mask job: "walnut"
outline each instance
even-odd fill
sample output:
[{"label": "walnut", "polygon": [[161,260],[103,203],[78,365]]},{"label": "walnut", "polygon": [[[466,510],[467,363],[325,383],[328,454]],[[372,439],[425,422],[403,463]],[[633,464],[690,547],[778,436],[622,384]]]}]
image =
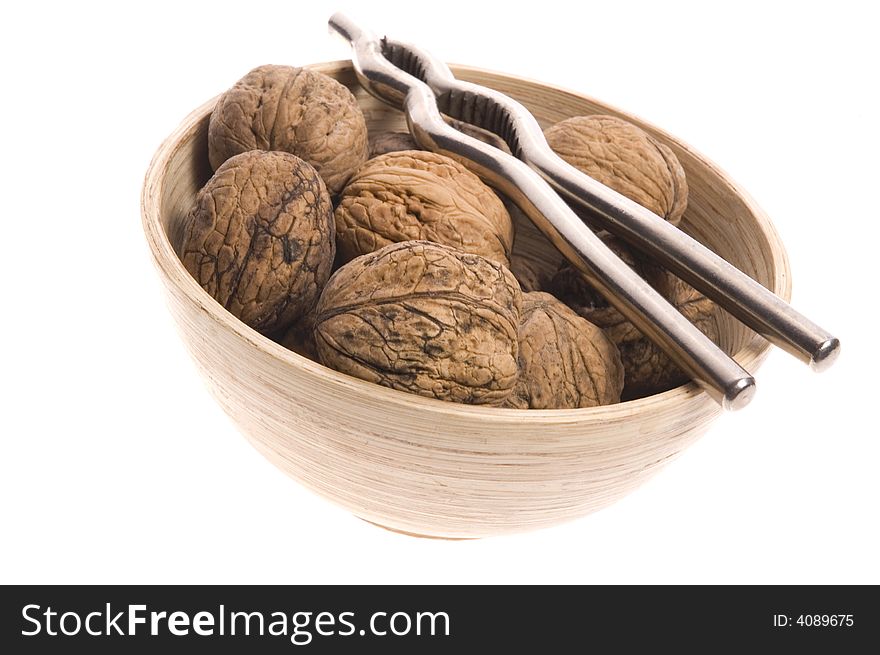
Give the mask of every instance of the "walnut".
[{"label": "walnut", "polygon": [[513,225],[510,217],[499,197],[475,175],[450,158],[435,153],[420,151],[390,152],[370,160],[356,171],[343,191],[335,213],[336,232],[340,258],[344,262],[396,242],[415,240],[427,240],[456,247],[466,252],[480,255],[507,266],[513,240]]},{"label": "walnut", "polygon": [[591,177],[624,195],[674,224],[678,224],[686,208],[688,191],[684,170],[673,152],[666,146],[636,126],[616,117],[603,115],[572,117],[545,129],[545,136],[552,149],[567,162]]},{"label": "walnut", "polygon": [[314,168],[294,155],[281,152],[250,151],[233,157],[222,164],[198,195],[187,221],[182,248],[182,261],[194,278],[224,307],[252,327],[266,334],[282,330],[312,308],[330,274],[335,251],[330,198],[324,184]]},{"label": "walnut", "polygon": [[[670,360],[664,352],[643,334],[613,306],[608,305],[603,307],[582,307],[577,310],[580,315],[602,328],[619,349],[625,370],[625,387],[622,395],[623,399],[632,399],[662,392],[685,383],[689,380],[689,376]],[[664,272],[659,290],[673,306],[713,341],[718,342],[717,306],[695,289],[669,272]]]},{"label": "walnut", "polygon": [[390,245],[349,262],[335,273],[323,291],[316,310],[315,338],[320,362],[339,371],[392,388],[444,400],[475,404],[501,404],[510,394],[517,379],[518,329],[522,293],[508,269],[483,257],[422,240]]},{"label": "walnut", "polygon": [[581,317],[553,296],[546,293],[524,293],[519,331],[519,377],[513,393],[506,404],[515,408],[549,409],[591,407],[619,402],[624,382],[624,371],[619,352],[602,330]]},{"label": "walnut", "polygon": [[364,117],[352,93],[344,86],[329,76],[307,69],[287,66],[265,65],[252,70],[221,96],[210,117],[208,139],[210,163],[215,170],[231,156],[250,150],[279,150],[295,154],[315,167],[332,193],[337,193],[351,175],[367,158],[367,130]]}]

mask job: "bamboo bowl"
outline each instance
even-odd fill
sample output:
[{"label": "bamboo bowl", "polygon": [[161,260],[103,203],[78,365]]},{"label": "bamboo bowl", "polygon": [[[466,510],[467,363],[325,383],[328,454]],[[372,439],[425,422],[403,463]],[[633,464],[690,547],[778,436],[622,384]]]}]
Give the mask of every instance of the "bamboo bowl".
[{"label": "bamboo bowl", "polygon": [[[237,320],[210,297],[184,269],[175,251],[184,218],[197,192],[212,174],[207,159],[207,126],[214,99],[197,108],[161,145],[148,171],[142,197],[142,224],[180,333],[216,399],[257,450],[299,482],[364,519],[398,531],[433,537],[469,538],[530,530],[563,522],[607,506],[639,485],[704,433],[721,409],[692,383],[664,393],[611,406],[572,410],[511,410],[460,405],[399,392],[343,375],[285,349]],[[515,77],[463,67],[452,68],[458,77],[495,88],[522,101],[544,126],[577,114],[614,113],[641,126],[671,147],[686,170],[691,196],[682,227],[781,297],[790,298],[790,273],[786,253],[769,219],[743,191],[714,164],[679,141],[636,118],[582,95]],[[767,355],[769,344],[722,311],[720,344],[752,373]],[[402,116],[365,94],[357,84],[349,61],[312,66],[351,87],[361,103],[371,130],[404,127]],[[519,221],[516,249],[548,266],[559,256],[527,221]]]}]

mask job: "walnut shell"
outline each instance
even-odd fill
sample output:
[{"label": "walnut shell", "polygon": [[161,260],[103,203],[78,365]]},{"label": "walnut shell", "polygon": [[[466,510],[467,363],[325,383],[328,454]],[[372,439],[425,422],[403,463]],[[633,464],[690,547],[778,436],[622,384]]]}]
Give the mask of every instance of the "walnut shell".
[{"label": "walnut shell", "polygon": [[512,274],[504,267],[485,258],[424,240],[393,244],[353,260],[338,270],[327,284],[316,307],[315,338],[320,361],[333,369],[389,387],[435,398],[473,404],[501,404],[510,394],[517,379],[518,329],[522,294]]},{"label": "walnut shell", "polygon": [[618,350],[602,330],[581,317],[553,296],[546,293],[524,293],[519,331],[519,376],[513,394],[506,404],[511,407],[538,409],[579,408],[618,403],[624,384],[624,370]]},{"label": "walnut shell", "polygon": [[344,262],[394,243],[412,240],[427,240],[451,246],[507,265],[513,241],[513,225],[509,214],[498,196],[475,175],[453,160],[442,155],[423,151],[390,152],[370,160],[354,174],[343,191],[335,213],[336,235],[340,258]]},{"label": "walnut shell", "polygon": [[624,195],[674,224],[678,224],[686,208],[688,191],[684,170],[673,152],[666,146],[636,126],[616,117],[604,115],[574,117],[564,120],[545,130],[546,141],[556,153],[570,164],[591,177]]},{"label": "walnut shell", "polygon": [[247,324],[265,334],[284,329],[313,307],[330,274],[335,251],[330,199],[324,184],[314,168],[294,155],[281,152],[250,151],[233,157],[222,164],[199,193],[187,221],[182,246],[182,260],[189,273],[224,307]]},{"label": "walnut shell", "polygon": [[367,158],[367,130],[364,117],[354,96],[346,87],[327,75],[307,69],[273,65],[264,65],[252,70],[221,96],[210,117],[208,133],[209,160],[215,170],[230,157],[249,150],[278,150],[292,153],[314,166],[332,193],[338,193],[351,175]]},{"label": "walnut shell", "polygon": [[[664,352],[643,334],[613,306],[598,307],[583,307],[577,310],[580,315],[602,328],[619,349],[625,371],[625,387],[621,397],[626,400],[641,397],[665,391],[685,383],[689,380],[689,376],[670,360]],[[663,285],[667,300],[702,332],[717,343],[719,336],[717,317],[717,305],[688,284],[667,271]]]}]

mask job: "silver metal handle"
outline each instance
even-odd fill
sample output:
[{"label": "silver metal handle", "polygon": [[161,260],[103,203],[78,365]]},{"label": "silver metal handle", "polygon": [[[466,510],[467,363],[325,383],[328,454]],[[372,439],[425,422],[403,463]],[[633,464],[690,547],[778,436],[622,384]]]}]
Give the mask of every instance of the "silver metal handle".
[{"label": "silver metal handle", "polygon": [[696,328],[649,285],[626,265],[589,229],[566,203],[538,173],[522,161],[478,140],[458,132],[443,121],[435,94],[426,84],[396,66],[382,54],[383,43],[339,13],[329,20],[330,26],[353,45],[353,62],[358,79],[371,94],[405,112],[411,133],[421,146],[456,159],[511,198],[551,241],[619,311],[660,347],[720,404],[729,409],[737,409],[747,404],[756,389],[753,377]]},{"label": "silver metal handle", "polygon": [[389,59],[426,83],[438,97],[441,111],[453,117],[482,127],[503,137],[514,154],[535,169],[564,197],[589,214],[597,226],[615,234],[675,273],[774,344],[809,364],[816,371],[827,369],[839,354],[839,340],[795,310],[786,302],[700,243],[646,208],[586,175],[563,160],[549,146],[538,123],[525,107],[511,98],[489,88],[456,79],[447,66],[427,52],[410,44],[384,39],[382,51]]}]

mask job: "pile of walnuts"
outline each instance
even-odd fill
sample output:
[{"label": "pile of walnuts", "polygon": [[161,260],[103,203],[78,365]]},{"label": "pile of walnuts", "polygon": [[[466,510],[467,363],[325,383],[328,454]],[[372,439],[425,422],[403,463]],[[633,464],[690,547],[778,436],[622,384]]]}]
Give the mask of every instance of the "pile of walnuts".
[{"label": "pile of walnuts", "polygon": [[[186,222],[180,258],[206,292],[243,322],[295,351],[339,371],[395,389],[448,401],[524,409],[575,408],[609,404],[662,391],[685,382],[687,377],[566,262],[549,275],[516,248],[511,205],[460,164],[444,156],[420,150],[406,133],[371,134],[353,93],[332,78],[309,69],[263,65],[248,73],[220,98],[209,120],[208,157],[215,174],[199,193]],[[567,119],[545,130],[548,143],[569,163],[676,224],[688,204],[685,173],[672,151],[635,126],[612,116],[586,116]],[[710,337],[717,340],[716,307],[692,288],[604,233],[605,243]],[[470,134],[492,142],[493,136],[462,124]]]}]

